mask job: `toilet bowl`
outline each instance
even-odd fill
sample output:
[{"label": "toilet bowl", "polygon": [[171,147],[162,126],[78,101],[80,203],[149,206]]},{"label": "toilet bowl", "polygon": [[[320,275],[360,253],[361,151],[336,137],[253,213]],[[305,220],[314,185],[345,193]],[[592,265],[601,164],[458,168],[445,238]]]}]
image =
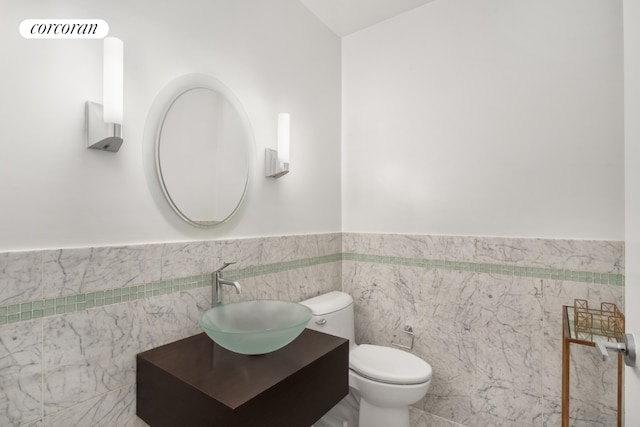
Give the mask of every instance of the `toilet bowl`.
[{"label": "toilet bowl", "polygon": [[349,340],[349,386],[359,394],[360,400],[358,427],[409,427],[409,406],[424,397],[429,388],[432,374],[432,370],[429,364],[413,354],[391,347],[366,344],[359,345],[355,344],[353,302],[351,296],[342,292],[335,291],[300,302],[312,310],[312,317],[307,328],[316,330],[344,338]]}]

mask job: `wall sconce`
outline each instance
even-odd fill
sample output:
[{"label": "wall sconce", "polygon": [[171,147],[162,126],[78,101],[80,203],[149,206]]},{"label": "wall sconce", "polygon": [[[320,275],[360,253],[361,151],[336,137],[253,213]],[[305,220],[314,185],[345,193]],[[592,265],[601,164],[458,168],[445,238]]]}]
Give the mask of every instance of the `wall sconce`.
[{"label": "wall sconce", "polygon": [[279,113],[278,118],[277,143],[277,151],[266,147],[265,158],[266,177],[278,178],[288,173],[289,171],[290,152],[289,148],[290,142],[290,117],[288,113]]},{"label": "wall sconce", "polygon": [[85,117],[86,121],[86,144],[88,148],[117,152],[122,144],[123,98],[123,43],[120,39],[113,37],[106,37],[103,41],[103,104],[86,101]]}]

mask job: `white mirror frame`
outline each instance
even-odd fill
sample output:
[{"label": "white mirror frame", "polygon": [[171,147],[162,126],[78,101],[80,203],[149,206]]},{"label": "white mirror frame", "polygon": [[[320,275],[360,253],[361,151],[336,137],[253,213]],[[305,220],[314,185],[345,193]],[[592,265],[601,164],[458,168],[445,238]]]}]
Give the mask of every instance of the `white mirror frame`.
[{"label": "white mirror frame", "polygon": [[[225,85],[215,77],[204,74],[187,74],[173,80],[162,89],[152,104],[145,126],[143,145],[143,161],[149,187],[156,202],[168,218],[167,211],[176,219],[176,216],[186,223],[198,228],[205,229],[212,228],[229,221],[239,210],[249,190],[251,180],[255,167],[255,140],[248,116],[236,95]],[[224,219],[220,221],[210,222],[195,221],[185,215],[174,203],[168,193],[163,181],[159,167],[158,148],[158,140],[166,114],[177,98],[186,92],[196,88],[202,88],[214,90],[223,95],[236,110],[243,124],[247,138],[248,169],[247,180],[244,190],[234,210]],[[170,210],[165,208],[170,206]]]}]

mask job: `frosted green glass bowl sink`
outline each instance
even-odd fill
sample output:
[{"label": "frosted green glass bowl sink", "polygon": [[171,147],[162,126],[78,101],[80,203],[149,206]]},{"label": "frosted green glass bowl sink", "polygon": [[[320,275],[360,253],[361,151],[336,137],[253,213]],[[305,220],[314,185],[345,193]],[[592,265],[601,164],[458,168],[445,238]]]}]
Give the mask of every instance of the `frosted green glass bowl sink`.
[{"label": "frosted green glass bowl sink", "polygon": [[200,319],[200,325],[207,335],[219,345],[233,352],[250,355],[265,354],[279,349],[290,343],[304,330],[312,315],[311,311],[308,307],[292,302],[273,300],[253,300],[220,305],[206,311]]}]

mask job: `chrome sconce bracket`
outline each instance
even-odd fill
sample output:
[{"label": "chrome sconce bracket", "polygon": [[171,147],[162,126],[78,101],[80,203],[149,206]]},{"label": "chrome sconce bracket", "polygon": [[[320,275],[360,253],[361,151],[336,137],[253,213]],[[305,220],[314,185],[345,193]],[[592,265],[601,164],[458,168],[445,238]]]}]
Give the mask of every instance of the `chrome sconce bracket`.
[{"label": "chrome sconce bracket", "polygon": [[266,177],[280,178],[289,172],[290,132],[290,115],[287,113],[279,113],[278,116],[277,139],[277,150],[269,148],[265,148],[265,173]]},{"label": "chrome sconce bracket", "polygon": [[270,148],[265,148],[265,169],[267,177],[279,178],[290,172],[289,171],[289,162],[281,162],[278,157],[278,151]]},{"label": "chrome sconce bracket", "polygon": [[120,39],[113,37],[105,37],[103,41],[103,104],[86,101],[85,108],[85,142],[87,148],[113,152],[117,152],[123,143],[122,132],[123,102],[123,43]]},{"label": "chrome sconce bracket", "polygon": [[121,125],[116,123],[105,123],[103,119],[103,105],[96,103],[87,101],[85,110],[86,140],[86,148],[96,149],[113,152],[117,152],[120,148],[123,142]]}]

